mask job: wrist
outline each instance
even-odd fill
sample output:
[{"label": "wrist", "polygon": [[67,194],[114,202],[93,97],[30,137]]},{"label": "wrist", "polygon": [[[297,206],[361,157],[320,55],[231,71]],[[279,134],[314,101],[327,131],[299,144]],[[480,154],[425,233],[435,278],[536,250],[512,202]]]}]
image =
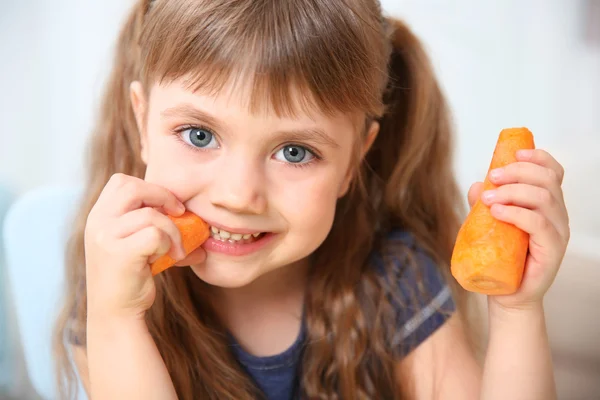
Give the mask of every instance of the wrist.
[{"label": "wrist", "polygon": [[148,329],[143,316],[110,314],[96,311],[88,312],[87,321],[87,335],[97,333],[104,337],[112,337],[123,334],[121,333],[134,334],[147,333]]},{"label": "wrist", "polygon": [[102,320],[120,322],[124,322],[130,320],[144,321],[145,319],[146,310],[141,310],[137,308],[130,308],[108,302],[103,299],[96,299],[92,296],[88,296],[87,303],[87,311],[88,321],[91,317],[95,320]]},{"label": "wrist", "polygon": [[534,320],[544,316],[544,307],[542,301],[531,302],[513,306],[508,306],[497,301],[492,297],[488,297],[488,310],[490,321],[505,321]]}]

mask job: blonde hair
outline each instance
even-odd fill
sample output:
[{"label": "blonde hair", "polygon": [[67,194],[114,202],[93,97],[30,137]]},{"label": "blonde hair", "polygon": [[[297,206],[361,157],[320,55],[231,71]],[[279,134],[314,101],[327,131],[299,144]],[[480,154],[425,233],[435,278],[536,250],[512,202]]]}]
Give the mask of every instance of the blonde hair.
[{"label": "blonde hair", "polygon": [[[373,119],[379,121],[382,129],[363,161],[356,164],[354,184],[348,194],[339,200],[332,230],[315,255],[306,296],[307,342],[303,357],[301,384],[305,398],[400,398],[389,337],[394,311],[388,294],[393,288],[369,265],[369,254],[375,249],[385,250],[383,238],[394,227],[412,232],[420,247],[427,251],[446,275],[454,240],[463,211],[459,192],[452,171],[452,137],[447,107],[422,46],[406,25],[395,19],[383,17],[378,0],[285,1],[281,0],[174,0],[153,2],[142,0],[134,6],[120,34],[113,68],[92,139],[87,186],[67,252],[66,299],[63,312],[57,323],[55,342],[61,391],[65,397],[73,386],[74,374],[65,349],[64,337],[70,329],[86,326],[85,261],[83,235],[87,215],[111,175],[119,172],[143,178],[145,167],[140,156],[139,135],[129,98],[129,83],[139,79],[146,88],[153,83],[185,77],[191,88],[217,92],[230,80],[252,83],[250,108],[253,113],[269,107],[279,115],[293,115],[301,109],[366,114],[364,130]],[[168,369],[180,399],[250,399],[262,396],[231,354],[222,325],[197,288],[204,284],[188,269],[172,269],[156,277],[157,297],[145,320]],[[305,94],[302,104],[292,104],[291,88]],[[460,308],[464,294],[449,280]]]}]

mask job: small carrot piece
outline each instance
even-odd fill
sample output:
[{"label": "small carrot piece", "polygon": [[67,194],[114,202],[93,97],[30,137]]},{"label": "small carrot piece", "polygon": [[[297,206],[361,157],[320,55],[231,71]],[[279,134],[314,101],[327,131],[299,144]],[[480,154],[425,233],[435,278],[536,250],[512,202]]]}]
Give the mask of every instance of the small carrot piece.
[{"label": "small carrot piece", "polygon": [[[515,226],[498,220],[491,215],[489,207],[478,199],[458,232],[451,260],[451,273],[463,288],[469,291],[490,295],[501,295],[514,293],[519,289],[523,274],[524,266],[528,251],[529,235]],[[526,128],[511,128],[502,130],[499,136],[488,172],[493,169],[503,167],[516,161],[516,152],[521,149],[535,149],[533,134]],[[484,190],[491,190],[497,187],[486,177],[484,184]]]},{"label": "small carrot piece", "polygon": [[[187,211],[179,217],[168,216],[175,223],[181,234],[182,244],[186,254],[187,255],[196,249],[206,241],[210,234],[210,230],[209,225],[196,215],[191,212]],[[174,265],[176,261],[171,258],[168,254],[165,254],[151,264],[152,275],[154,276]]]}]

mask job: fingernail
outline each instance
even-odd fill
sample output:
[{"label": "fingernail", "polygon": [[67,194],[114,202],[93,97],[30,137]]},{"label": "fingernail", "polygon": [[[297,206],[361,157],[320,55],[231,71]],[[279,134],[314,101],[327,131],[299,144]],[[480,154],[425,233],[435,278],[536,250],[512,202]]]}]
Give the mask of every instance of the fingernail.
[{"label": "fingernail", "polygon": [[533,154],[533,150],[529,149],[521,149],[523,150],[518,150],[516,154],[518,158],[523,159],[529,159],[531,158]]},{"label": "fingernail", "polygon": [[499,169],[495,169],[490,172],[490,177],[492,180],[496,180],[500,178],[503,172],[501,168],[497,168]]},{"label": "fingernail", "polygon": [[187,210],[186,209],[183,203],[179,203],[178,210],[181,212],[179,213],[183,213]]},{"label": "fingernail", "polygon": [[496,196],[496,191],[494,190],[483,191],[482,197],[483,201],[487,203],[491,202]]}]

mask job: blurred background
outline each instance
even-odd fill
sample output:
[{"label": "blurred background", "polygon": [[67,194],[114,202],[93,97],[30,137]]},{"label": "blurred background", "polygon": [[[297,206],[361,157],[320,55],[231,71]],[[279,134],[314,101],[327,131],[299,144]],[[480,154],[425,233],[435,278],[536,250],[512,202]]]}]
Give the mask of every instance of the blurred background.
[{"label": "blurred background", "polygon": [[[526,126],[534,133],[537,146],[549,150],[566,168],[564,188],[571,219],[572,238],[560,273],[546,300],[547,316],[560,399],[600,399],[600,195],[597,179],[600,172],[600,0],[508,0],[489,2],[470,0],[381,0],[386,12],[404,18],[424,41],[452,108],[457,136],[456,171],[465,196],[470,183],[484,178],[498,133],[505,127]],[[100,92],[109,67],[113,42],[132,0],[0,0],[0,226],[6,214],[4,245],[0,249],[0,399],[51,399],[48,388],[51,384],[48,328],[35,319],[40,311],[49,322],[55,309],[42,298],[49,281],[37,274],[46,266],[10,262],[10,245],[18,246],[16,233],[10,238],[11,224],[37,199],[76,189],[82,178],[83,152],[94,118]],[[25,237],[34,252],[47,241],[61,240],[64,229],[46,231],[31,225]],[[31,285],[19,292],[17,283],[26,274]],[[61,211],[70,211],[68,201]]]}]

